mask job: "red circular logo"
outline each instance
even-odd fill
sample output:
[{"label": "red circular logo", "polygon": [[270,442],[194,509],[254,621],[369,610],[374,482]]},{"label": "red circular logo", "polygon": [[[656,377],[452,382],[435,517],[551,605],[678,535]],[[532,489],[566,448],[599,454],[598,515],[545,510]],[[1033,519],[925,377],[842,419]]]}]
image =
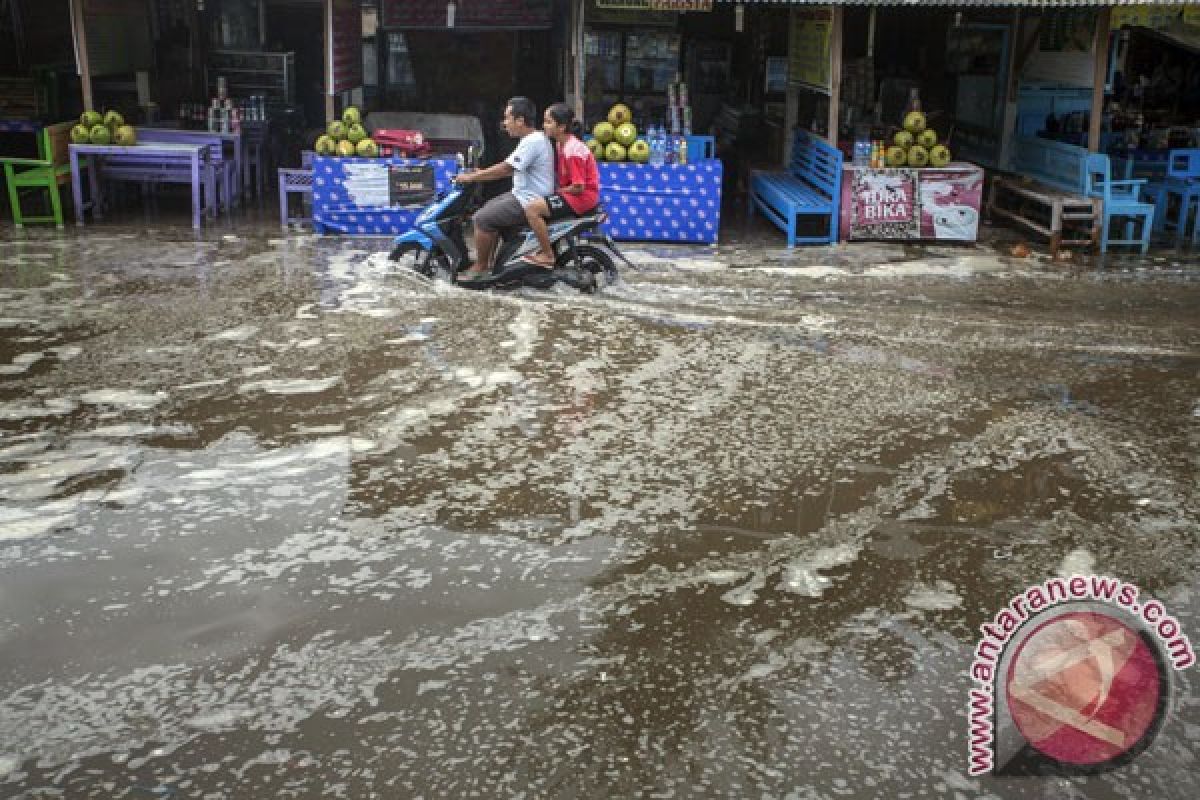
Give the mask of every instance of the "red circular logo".
[{"label": "red circular logo", "polygon": [[1138,632],[1116,618],[1101,613],[1080,611],[1064,614],[1043,623],[1021,643],[1010,664],[1006,681],[1007,701],[1013,722],[1029,744],[1046,756],[1071,765],[1099,765],[1132,752],[1154,729],[1165,695],[1158,659]]}]

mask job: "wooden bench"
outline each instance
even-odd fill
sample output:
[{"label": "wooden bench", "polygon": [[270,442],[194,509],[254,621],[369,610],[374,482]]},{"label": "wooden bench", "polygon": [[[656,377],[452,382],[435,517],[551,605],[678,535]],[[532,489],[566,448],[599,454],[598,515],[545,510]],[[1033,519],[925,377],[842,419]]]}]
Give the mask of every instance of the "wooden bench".
[{"label": "wooden bench", "polygon": [[[749,214],[757,210],[786,232],[789,248],[798,243],[809,244],[836,243],[838,233],[843,157],[840,151],[804,131],[796,131],[788,172],[752,171],[749,199]],[[823,217],[825,234],[820,236],[797,236],[797,223],[800,217]]]},{"label": "wooden bench", "polygon": [[1010,167],[1018,175],[1002,175],[994,178],[989,196],[988,213],[991,218],[1001,217],[1049,238],[1052,258],[1063,245],[1097,246],[1101,234],[1102,198],[1088,195],[1088,151],[1084,148],[1035,137],[1020,137],[1015,140]]}]

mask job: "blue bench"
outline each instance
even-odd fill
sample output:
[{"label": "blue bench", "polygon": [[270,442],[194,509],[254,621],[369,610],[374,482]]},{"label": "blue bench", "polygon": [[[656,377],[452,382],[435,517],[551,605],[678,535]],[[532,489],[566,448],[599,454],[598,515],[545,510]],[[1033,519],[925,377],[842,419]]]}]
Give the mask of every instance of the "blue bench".
[{"label": "blue bench", "polygon": [[[753,214],[756,209],[786,233],[788,246],[792,248],[797,242],[805,244],[827,244],[837,242],[843,159],[842,152],[804,131],[796,131],[788,172],[752,171],[748,214]],[[823,217],[825,234],[818,236],[797,236],[797,223],[800,217]]]},{"label": "blue bench", "polygon": [[1018,137],[1014,142],[1010,168],[1017,175],[1001,175],[993,179],[988,205],[989,217],[1001,217],[1049,238],[1051,256],[1055,256],[1062,245],[1096,246],[1101,233],[1102,197],[1089,195],[1088,159],[1091,154],[1084,148],[1036,137]]}]

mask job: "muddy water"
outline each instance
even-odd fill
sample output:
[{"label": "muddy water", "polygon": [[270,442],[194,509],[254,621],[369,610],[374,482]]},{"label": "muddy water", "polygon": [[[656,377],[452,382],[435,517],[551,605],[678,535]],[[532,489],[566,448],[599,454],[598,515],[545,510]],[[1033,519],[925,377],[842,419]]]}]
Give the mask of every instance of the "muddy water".
[{"label": "muddy water", "polygon": [[1187,265],[1066,272],[972,250],[837,249],[789,269],[794,253],[636,251],[639,268],[595,298],[558,293],[502,296],[464,292],[391,271],[377,243],[226,234],[199,241],[112,229],[82,237],[0,241],[0,797],[44,798],[771,797],[1192,797],[1200,723],[1192,674],[1180,674],[1173,712],[1156,744],[1126,769],[1090,779],[967,779],[965,701],[977,627],[1025,586],[1079,568],[1119,575],[1161,598],[1194,637],[1200,636],[1197,564],[1200,283]]}]

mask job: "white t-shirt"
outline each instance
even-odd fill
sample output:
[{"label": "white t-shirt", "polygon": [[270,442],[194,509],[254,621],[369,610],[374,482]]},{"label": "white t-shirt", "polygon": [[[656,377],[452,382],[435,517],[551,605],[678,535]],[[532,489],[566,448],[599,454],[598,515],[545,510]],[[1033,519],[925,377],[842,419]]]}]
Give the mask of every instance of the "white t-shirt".
[{"label": "white t-shirt", "polygon": [[505,161],[514,168],[512,193],[524,208],[538,198],[553,194],[554,190],[554,146],[542,131],[536,131],[525,135]]}]

